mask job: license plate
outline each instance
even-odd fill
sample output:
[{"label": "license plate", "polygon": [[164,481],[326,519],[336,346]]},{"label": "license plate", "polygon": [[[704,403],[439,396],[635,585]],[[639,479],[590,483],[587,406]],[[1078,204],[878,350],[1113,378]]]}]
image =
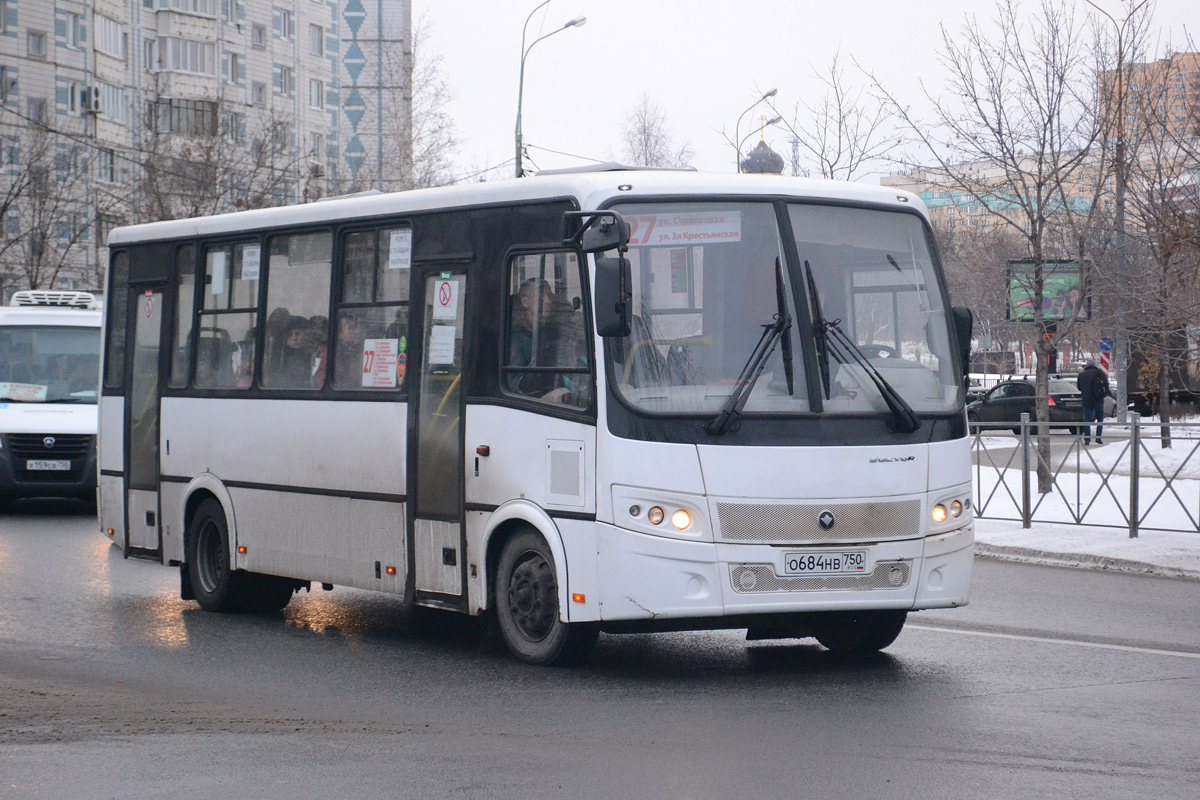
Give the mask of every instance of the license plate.
[{"label": "license plate", "polygon": [[50,471],[69,471],[72,463],[68,460],[28,460],[26,463],[26,469],[31,471],[35,470]]},{"label": "license plate", "polygon": [[784,553],[783,570],[785,575],[822,575],[865,574],[867,570],[867,550],[847,550],[843,551],[801,551]]}]

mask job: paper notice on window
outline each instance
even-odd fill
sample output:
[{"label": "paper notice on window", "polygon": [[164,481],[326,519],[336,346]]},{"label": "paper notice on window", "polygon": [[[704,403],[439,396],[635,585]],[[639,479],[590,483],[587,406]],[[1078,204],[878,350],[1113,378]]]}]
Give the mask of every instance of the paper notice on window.
[{"label": "paper notice on window", "polygon": [[457,327],[453,325],[435,325],[430,332],[429,352],[427,362],[431,365],[452,365],[455,360],[455,352]]},{"label": "paper notice on window", "polygon": [[394,338],[381,338],[379,339],[365,339],[363,346],[363,365],[361,386],[368,388],[395,388],[397,384],[397,370],[398,340]]},{"label": "paper notice on window", "polygon": [[434,319],[453,320],[457,319],[458,295],[459,284],[457,280],[435,280],[432,302]]},{"label": "paper notice on window", "polygon": [[242,252],[242,280],[258,280],[260,272],[260,262],[261,260],[260,247],[245,247]]},{"label": "paper notice on window", "polygon": [[412,244],[412,229],[392,230],[390,237],[388,265],[389,269],[407,269],[411,268]]},{"label": "paper notice on window", "polygon": [[226,253],[222,251],[211,252],[211,293],[214,295],[220,295],[224,293],[226,279],[225,275],[226,263]]},{"label": "paper notice on window", "polygon": [[49,386],[37,384],[30,384],[11,382],[0,382],[0,400],[11,400],[19,402],[45,402]]},{"label": "paper notice on window", "polygon": [[672,246],[735,243],[741,241],[741,211],[733,209],[723,210],[718,208],[710,210],[649,215],[625,216],[631,227],[630,244],[646,246]]}]

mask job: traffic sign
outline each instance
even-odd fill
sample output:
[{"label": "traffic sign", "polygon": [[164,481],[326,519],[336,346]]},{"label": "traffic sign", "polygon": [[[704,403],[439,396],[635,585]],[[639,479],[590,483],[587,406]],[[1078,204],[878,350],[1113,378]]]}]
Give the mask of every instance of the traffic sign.
[{"label": "traffic sign", "polygon": [[1101,352],[1111,352],[1114,348],[1114,340],[1110,337],[1104,336],[1100,338],[1099,344]]}]

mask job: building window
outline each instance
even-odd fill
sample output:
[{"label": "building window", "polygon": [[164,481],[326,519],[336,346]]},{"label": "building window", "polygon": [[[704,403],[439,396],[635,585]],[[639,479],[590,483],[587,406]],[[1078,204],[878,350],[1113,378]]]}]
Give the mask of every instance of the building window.
[{"label": "building window", "polygon": [[12,67],[0,66],[0,103],[7,103],[16,97],[17,90],[17,83],[15,71]]},{"label": "building window", "polygon": [[239,3],[234,0],[228,0],[224,5],[225,21],[229,24],[236,24],[238,15]]},{"label": "building window", "polygon": [[279,29],[280,38],[286,40],[291,38],[292,29],[293,31],[291,13],[286,10],[280,10],[279,15],[280,24]]},{"label": "building window", "polygon": [[319,158],[324,157],[324,136],[320,133],[310,133],[310,156]]},{"label": "building window", "polygon": [[239,84],[240,66],[240,59],[239,55],[235,53],[230,53],[228,59],[228,82],[234,84]]},{"label": "building window", "polygon": [[64,45],[71,48],[78,48],[80,39],[80,15],[75,13],[68,13],[63,15],[64,19]]},{"label": "building window", "polygon": [[265,83],[260,82],[252,82],[251,103],[252,105],[261,107],[266,105],[266,100],[267,96]]},{"label": "building window", "polygon": [[160,37],[158,47],[161,60],[161,68],[165,70],[212,76],[216,74],[215,47],[213,43],[170,37]]},{"label": "building window", "polygon": [[111,120],[125,125],[128,121],[128,115],[125,98],[125,92],[123,88],[112,86],[101,82],[99,86],[100,100],[100,115]]},{"label": "building window", "polygon": [[96,151],[96,159],[95,157],[97,179],[103,181],[111,183],[117,182],[117,177],[115,167],[115,163],[114,152],[109,149],[101,148]]},{"label": "building window", "polygon": [[159,133],[178,133],[186,135],[217,135],[217,106],[214,102],[172,99],[162,99],[151,104],[150,108],[152,128]]},{"label": "building window", "polygon": [[279,72],[279,84],[280,94],[287,96],[293,95],[295,88],[295,82],[294,71],[291,67],[281,66]]},{"label": "building window", "polygon": [[252,28],[252,47],[259,49],[265,49],[266,45],[266,27],[258,23],[253,23]]},{"label": "building window", "polygon": [[310,32],[310,54],[318,56],[324,56],[324,28],[319,25],[312,24],[309,26]]},{"label": "building window", "polygon": [[27,106],[28,110],[27,114],[30,122],[37,124],[46,124],[46,103],[44,98],[29,98]]},{"label": "building window", "polygon": [[324,109],[324,83],[319,79],[310,79],[309,84],[309,104],[312,109]]},{"label": "building window", "polygon": [[[46,36],[44,32],[29,30],[27,38],[28,55],[32,58],[44,59],[46,56]],[[4,13],[1,9],[0,13]]]},{"label": "building window", "polygon": [[217,0],[158,0],[158,9],[177,11],[215,17]]},{"label": "building window", "polygon": [[126,60],[126,36],[120,23],[103,15],[98,14],[94,15],[94,44],[97,51],[121,60]]}]

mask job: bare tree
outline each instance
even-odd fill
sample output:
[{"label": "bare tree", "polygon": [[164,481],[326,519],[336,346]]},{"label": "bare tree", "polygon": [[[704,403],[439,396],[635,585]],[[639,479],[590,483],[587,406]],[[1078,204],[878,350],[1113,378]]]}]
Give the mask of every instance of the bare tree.
[{"label": "bare tree", "polygon": [[622,158],[632,166],[683,167],[690,165],[695,155],[686,139],[677,145],[670,130],[665,110],[647,93],[643,92],[639,99],[626,116],[621,130]]},{"label": "bare tree", "polygon": [[[936,174],[947,189],[963,193],[1020,238],[1031,266],[1028,289],[1035,310],[1044,307],[1047,261],[1063,252],[1062,225],[1081,208],[1095,205],[1096,197],[1077,198],[1081,174],[1088,169],[1104,172],[1094,147],[1099,135],[1096,95],[1097,72],[1095,39],[1064,2],[1045,0],[1027,23],[1015,0],[998,0],[994,24],[987,26],[969,17],[958,32],[943,27],[940,55],[948,74],[949,99],[925,91],[935,115],[932,127],[921,122],[875,78],[875,88],[937,163]],[[1078,307],[1057,327],[1040,313],[1034,313],[1038,439],[1038,484],[1042,494],[1051,490],[1049,459],[1048,367],[1056,336],[1070,331],[1078,315]],[[1064,195],[1080,202],[1062,203]]]},{"label": "bare tree", "polygon": [[[293,121],[274,112],[248,110],[243,106],[222,101],[189,101],[184,105],[165,99],[151,105],[143,130],[131,155],[135,202],[129,206],[126,217],[135,222],[209,215],[223,211],[275,206],[293,201],[307,158],[294,144]],[[320,188],[308,185],[309,195],[321,196]]]},{"label": "bare tree", "polygon": [[[377,170],[377,188],[388,191],[433,187],[453,183],[452,167],[459,144],[448,109],[452,94],[444,69],[442,54],[432,47],[430,25],[424,15],[413,25],[407,48],[400,42],[381,50],[380,80],[383,87],[381,115],[385,128],[379,147],[380,166]],[[365,183],[351,188],[367,188]]]},{"label": "bare tree", "polygon": [[839,50],[833,56],[827,70],[820,72],[814,69],[813,75],[824,87],[824,94],[814,104],[801,100],[795,104],[790,123],[785,117],[781,122],[790,132],[793,145],[792,174],[844,180],[852,180],[862,176],[867,168],[887,158],[903,141],[891,124],[893,116],[889,106],[864,97],[864,88],[851,85],[846,80]]},{"label": "bare tree", "polygon": [[53,131],[41,124],[31,124],[10,138],[7,156],[8,163],[0,189],[0,223],[5,227],[0,242],[0,274],[4,275],[3,283],[30,289],[53,288],[62,276],[80,277],[80,269],[85,260],[88,233],[95,219],[95,205],[86,202],[84,188],[89,170],[89,150],[78,137]]},{"label": "bare tree", "polygon": [[1185,330],[1198,314],[1197,281],[1200,270],[1200,200],[1196,190],[1200,169],[1200,108],[1183,89],[1191,81],[1193,92],[1200,82],[1190,74],[1196,60],[1194,54],[1172,53],[1157,61],[1139,64],[1133,80],[1122,83],[1128,87],[1125,118],[1116,124],[1126,125],[1128,185],[1127,202],[1132,219],[1129,234],[1137,244],[1147,271],[1138,284],[1143,313],[1138,315],[1140,323],[1129,335],[1144,357],[1141,377],[1154,383],[1147,388],[1157,397],[1163,447],[1170,447],[1170,392],[1173,375],[1187,371]]}]

